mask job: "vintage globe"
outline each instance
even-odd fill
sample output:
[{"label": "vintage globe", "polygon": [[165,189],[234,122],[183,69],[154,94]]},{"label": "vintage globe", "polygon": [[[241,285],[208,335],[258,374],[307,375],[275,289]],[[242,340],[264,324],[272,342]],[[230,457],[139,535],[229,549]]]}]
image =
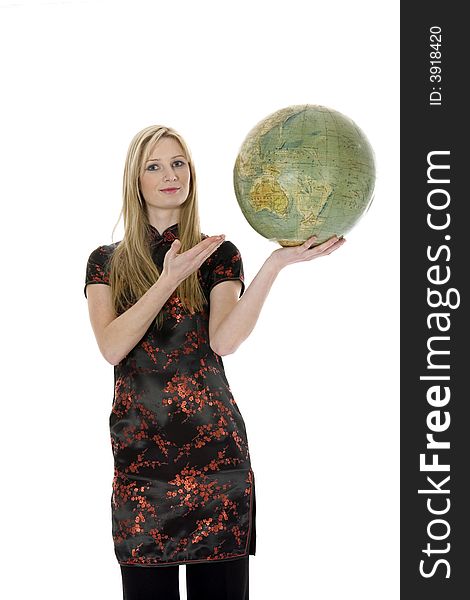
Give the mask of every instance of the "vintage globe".
[{"label": "vintage globe", "polygon": [[242,212],[251,226],[263,236],[284,246],[299,245],[312,235],[317,235],[319,244],[334,235],[343,235],[353,227],[367,210],[372,202],[375,180],[375,166],[373,150],[364,133],[352,120],[339,112],[323,106],[306,104],[290,106],[274,112],[260,122],[248,133],[237,156],[233,172],[235,193]]}]

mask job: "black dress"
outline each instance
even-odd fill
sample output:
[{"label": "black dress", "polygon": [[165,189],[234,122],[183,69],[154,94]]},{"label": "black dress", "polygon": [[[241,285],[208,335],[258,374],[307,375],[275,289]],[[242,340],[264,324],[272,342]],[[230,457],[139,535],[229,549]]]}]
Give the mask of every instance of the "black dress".
[{"label": "black dress", "polygon": [[[209,305],[193,315],[187,314],[175,291],[163,307],[165,325],[159,330],[152,324],[139,342],[114,369],[114,396],[109,420],[114,466],[111,501],[112,533],[116,557],[120,565],[154,566],[228,560],[255,554],[255,484],[244,421],[230,390],[222,360],[209,346]],[[198,277],[208,301],[212,287],[219,282],[236,279],[242,282],[241,296],[245,289],[242,259],[235,245],[226,239],[200,267]],[[120,242],[95,248],[88,259],[85,286],[95,283],[109,284],[108,259]],[[153,259],[161,272],[165,254],[178,234],[178,224],[173,224],[161,234],[149,224],[149,239]]]}]

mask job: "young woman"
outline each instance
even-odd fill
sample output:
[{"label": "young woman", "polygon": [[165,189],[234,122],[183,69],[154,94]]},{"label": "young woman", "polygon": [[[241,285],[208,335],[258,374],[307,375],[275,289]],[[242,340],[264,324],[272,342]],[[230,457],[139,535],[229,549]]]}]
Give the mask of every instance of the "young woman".
[{"label": "young woman", "polygon": [[312,249],[313,237],[300,246],[274,249],[245,291],[242,259],[236,246],[222,236],[206,236],[200,232],[195,169],[188,146],[174,129],[156,125],[141,130],[130,143],[124,171],[122,212],[125,230],[122,241],[96,248],[88,258],[84,293],[88,300],[90,320],[101,353],[114,367],[114,397],[109,421],[115,468],[111,501],[114,550],[121,568],[124,600],[179,599],[178,566],[185,563],[188,600],[248,600],[249,555],[255,555],[255,483],[244,420],[233,397],[224,370],[222,356],[233,353],[253,330],[264,302],[277,275],[284,266],[330,254],[345,242],[335,237]]}]

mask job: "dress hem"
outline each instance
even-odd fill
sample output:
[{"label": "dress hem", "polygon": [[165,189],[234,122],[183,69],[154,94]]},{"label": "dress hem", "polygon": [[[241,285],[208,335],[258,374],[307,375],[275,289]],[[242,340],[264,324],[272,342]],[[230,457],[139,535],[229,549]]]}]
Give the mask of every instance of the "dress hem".
[{"label": "dress hem", "polygon": [[254,474],[252,469],[250,468],[252,476],[252,485],[250,498],[249,519],[249,528],[248,532],[245,552],[242,554],[230,557],[220,558],[211,558],[191,560],[169,561],[151,564],[129,563],[118,560],[119,565],[125,567],[162,567],[176,565],[208,563],[221,562],[235,560],[248,557],[249,556],[255,556],[256,533],[255,518],[256,513],[255,508],[256,496]]},{"label": "dress hem", "polygon": [[220,559],[213,558],[213,559],[188,560],[169,562],[164,562],[152,564],[140,564],[120,562],[118,561],[120,566],[127,567],[142,567],[146,568],[161,567],[176,565],[178,565],[208,563],[223,562],[235,560],[243,558],[250,556],[249,551],[244,554]]}]

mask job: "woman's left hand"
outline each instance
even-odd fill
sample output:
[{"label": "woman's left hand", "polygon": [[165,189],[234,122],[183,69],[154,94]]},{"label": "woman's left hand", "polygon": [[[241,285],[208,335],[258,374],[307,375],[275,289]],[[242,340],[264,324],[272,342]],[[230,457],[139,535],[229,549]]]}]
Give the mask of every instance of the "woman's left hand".
[{"label": "woman's left hand", "polygon": [[290,264],[304,261],[308,261],[328,255],[341,247],[346,242],[345,238],[335,236],[316,246],[310,248],[317,238],[317,236],[312,236],[299,246],[292,246],[279,248],[273,251],[268,260],[275,264],[279,270]]}]

